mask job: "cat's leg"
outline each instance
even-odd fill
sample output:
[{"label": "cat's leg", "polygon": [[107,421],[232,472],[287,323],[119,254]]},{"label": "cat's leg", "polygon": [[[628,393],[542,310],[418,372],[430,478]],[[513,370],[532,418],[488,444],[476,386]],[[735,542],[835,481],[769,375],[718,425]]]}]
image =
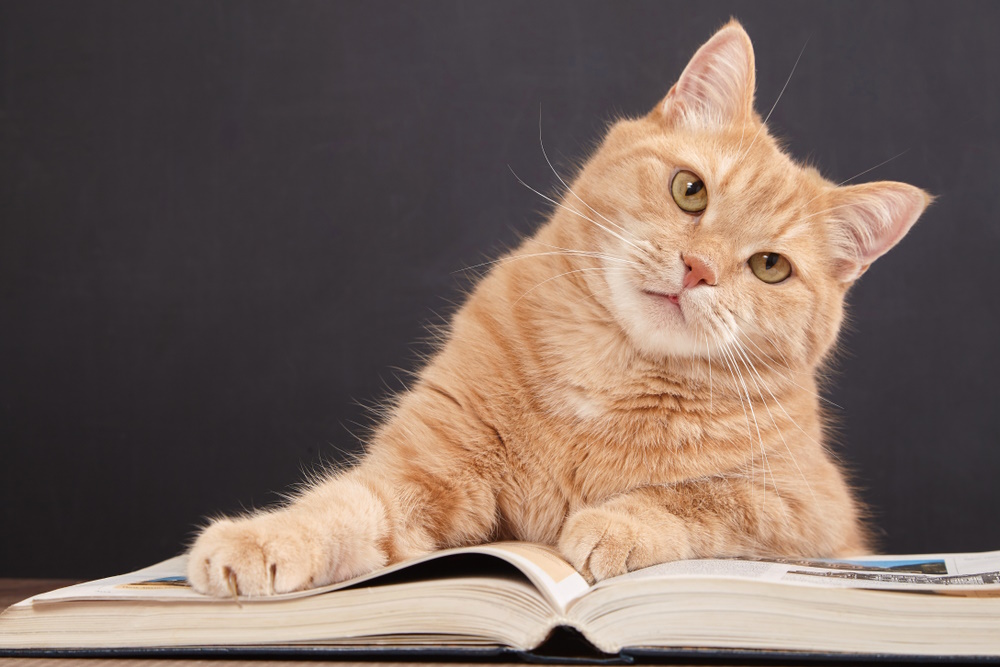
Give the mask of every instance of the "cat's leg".
[{"label": "cat's leg", "polygon": [[316,483],[285,507],[240,518],[216,520],[198,536],[189,554],[188,579],[197,591],[217,595],[268,595],[334,583],[372,571],[378,567],[439,548],[488,540],[496,521],[496,482],[501,464],[495,449],[495,433],[445,400],[425,392],[405,399],[394,418],[376,434],[368,454],[356,467]]},{"label": "cat's leg", "polygon": [[[642,487],[614,497],[600,504],[582,507],[569,516],[560,536],[558,547],[565,557],[590,580],[600,580],[659,563],[680,559],[737,556],[829,556],[865,550],[865,540],[859,527],[855,506],[843,484],[831,490],[837,498],[816,498],[809,494],[793,494],[789,488],[782,496],[770,484],[761,484],[759,475],[755,482],[742,478],[712,478],[671,485]],[[824,511],[824,507],[837,508],[835,512]]]}]

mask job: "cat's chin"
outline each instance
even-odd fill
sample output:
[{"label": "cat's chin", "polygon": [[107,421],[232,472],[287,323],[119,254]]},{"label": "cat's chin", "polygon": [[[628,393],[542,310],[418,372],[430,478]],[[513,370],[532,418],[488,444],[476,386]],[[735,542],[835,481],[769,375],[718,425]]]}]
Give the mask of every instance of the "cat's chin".
[{"label": "cat's chin", "polygon": [[658,287],[640,287],[623,277],[616,280],[610,280],[612,306],[623,329],[634,346],[645,355],[655,357],[701,357],[707,354],[709,342],[707,335],[699,324],[699,314],[688,294],[677,293]]}]

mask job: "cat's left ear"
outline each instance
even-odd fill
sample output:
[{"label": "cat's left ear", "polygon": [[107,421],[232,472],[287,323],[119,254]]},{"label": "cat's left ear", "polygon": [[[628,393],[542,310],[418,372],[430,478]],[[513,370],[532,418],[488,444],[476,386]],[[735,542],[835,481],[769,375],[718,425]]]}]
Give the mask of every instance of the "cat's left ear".
[{"label": "cat's left ear", "polygon": [[861,276],[876,259],[886,253],[903,238],[932,200],[931,196],[921,189],[904,183],[884,181],[837,188],[833,191],[829,206],[836,277],[843,282],[852,282]]},{"label": "cat's left ear", "polygon": [[697,51],[674,86],[653,113],[672,126],[678,124],[696,128],[717,127],[748,122],[753,116],[755,77],[753,48],[749,36],[737,21],[731,20]]}]

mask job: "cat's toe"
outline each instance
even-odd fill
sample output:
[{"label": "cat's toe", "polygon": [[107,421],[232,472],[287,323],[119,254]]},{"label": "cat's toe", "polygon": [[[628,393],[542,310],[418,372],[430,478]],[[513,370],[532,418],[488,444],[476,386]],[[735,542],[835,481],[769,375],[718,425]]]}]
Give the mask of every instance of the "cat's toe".
[{"label": "cat's toe", "polygon": [[235,596],[264,596],[304,589],[315,584],[320,558],[297,530],[285,528],[266,515],[254,518],[234,520],[226,519],[216,521],[202,532],[190,552],[187,577],[192,587],[199,592],[220,597]]},{"label": "cat's toe", "polygon": [[572,565],[587,578],[593,582],[621,575],[631,571],[680,557],[680,550],[676,548],[672,526],[648,526],[626,513],[603,508],[586,508],[575,513],[567,522],[559,541],[559,549]]},{"label": "cat's toe", "polygon": [[633,547],[631,531],[627,525],[622,523],[621,518],[607,511],[595,507],[578,512],[569,519],[560,538],[559,549],[579,572],[592,581],[597,581],[624,573],[626,569],[626,562]]}]

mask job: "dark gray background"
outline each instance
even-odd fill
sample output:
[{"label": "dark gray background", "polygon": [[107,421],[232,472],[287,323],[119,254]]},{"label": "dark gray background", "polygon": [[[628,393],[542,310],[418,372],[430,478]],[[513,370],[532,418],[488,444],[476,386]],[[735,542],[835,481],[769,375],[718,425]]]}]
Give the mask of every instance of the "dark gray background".
[{"label": "dark gray background", "polygon": [[421,2],[198,2],[1,2],[0,16],[0,576],[97,576],[139,566],[177,553],[203,515],[271,503],[307,469],[356,449],[364,404],[401,385],[394,367],[413,368],[414,343],[466,282],[460,272],[533,230],[545,214],[545,203],[516,183],[507,166],[540,190],[555,185],[538,148],[538,115],[541,106],[547,148],[565,170],[588,151],[614,114],[643,114],[665,94],[694,50],[731,15],[741,18],[756,44],[759,109],[767,113],[808,38],[800,64],[770,121],[792,150],[838,182],[907,151],[861,179],[900,179],[931,190],[940,199],[898,248],[876,264],[851,294],[853,321],[829,396],[842,407],[838,449],[872,507],[884,549],[897,552],[1000,548],[996,517],[1000,507],[996,258],[1000,250],[998,90],[1000,3]]}]

